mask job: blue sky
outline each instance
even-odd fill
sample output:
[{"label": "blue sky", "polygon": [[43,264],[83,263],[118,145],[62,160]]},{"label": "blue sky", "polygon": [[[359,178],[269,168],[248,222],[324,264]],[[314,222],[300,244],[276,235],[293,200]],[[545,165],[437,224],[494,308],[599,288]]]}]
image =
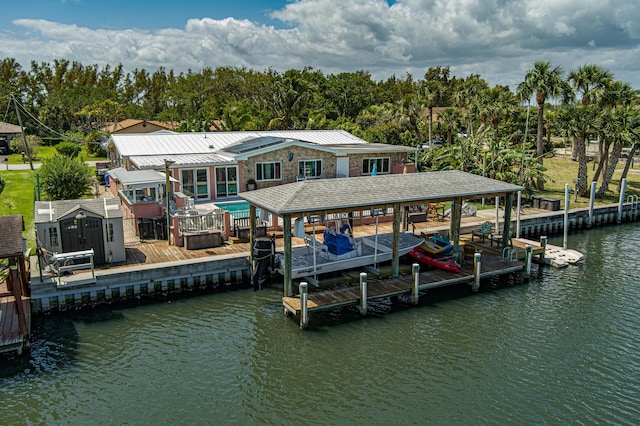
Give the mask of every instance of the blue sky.
[{"label": "blue sky", "polygon": [[635,0],[286,0],[171,1],[22,0],[3,8],[0,18],[0,58],[14,58],[27,69],[31,61],[50,61],[61,58],[102,66],[122,63],[126,71],[142,68],[152,71],[161,66],[179,72],[219,66],[241,66],[258,70],[312,67],[326,74],[366,70],[377,80],[409,74],[421,79],[429,66],[450,66],[452,75],[460,77],[478,73],[492,85],[501,84],[515,88],[536,60],[546,60],[569,71],[588,63],[600,64],[611,70],[617,78],[640,88],[640,3]]}]

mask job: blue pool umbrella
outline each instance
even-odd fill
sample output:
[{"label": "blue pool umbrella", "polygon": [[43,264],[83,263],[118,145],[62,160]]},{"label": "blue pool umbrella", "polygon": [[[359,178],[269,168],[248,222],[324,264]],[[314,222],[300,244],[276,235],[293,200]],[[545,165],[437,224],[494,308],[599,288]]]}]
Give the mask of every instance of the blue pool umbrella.
[{"label": "blue pool umbrella", "polygon": [[377,176],[377,163],[374,163],[372,168],[371,175],[372,176]]}]

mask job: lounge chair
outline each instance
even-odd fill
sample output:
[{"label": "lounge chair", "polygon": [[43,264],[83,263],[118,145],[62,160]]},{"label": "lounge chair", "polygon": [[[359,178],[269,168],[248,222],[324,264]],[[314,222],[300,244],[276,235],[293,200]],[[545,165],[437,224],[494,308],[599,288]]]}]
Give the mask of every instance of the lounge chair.
[{"label": "lounge chair", "polygon": [[487,221],[481,224],[479,229],[472,231],[472,242],[476,236],[480,238],[484,242],[485,239],[490,239],[491,241],[493,231],[493,227],[492,223]]}]

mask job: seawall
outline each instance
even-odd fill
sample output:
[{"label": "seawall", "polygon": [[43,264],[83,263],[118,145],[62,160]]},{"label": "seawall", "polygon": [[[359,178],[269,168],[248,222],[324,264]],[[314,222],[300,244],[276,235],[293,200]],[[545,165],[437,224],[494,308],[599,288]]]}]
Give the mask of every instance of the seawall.
[{"label": "seawall", "polygon": [[[68,277],[55,278],[43,272],[41,280],[36,258],[32,258],[31,283],[31,294],[32,310],[34,314],[85,308],[101,304],[122,303],[145,299],[164,298],[171,295],[204,293],[226,289],[250,287],[249,253],[220,255],[185,261],[102,269],[95,272],[95,277],[90,273],[84,272]],[[614,225],[620,222],[639,221],[638,203],[625,203],[620,215],[618,204],[594,207],[592,221],[589,225],[589,208],[581,208],[568,211],[569,231],[574,230],[586,229],[590,226]],[[564,211],[549,211],[551,212],[526,215],[520,219],[520,237],[530,237],[562,233],[564,229]],[[478,218],[478,222],[468,222],[462,226],[461,233],[469,233],[483,221]],[[514,227],[516,222],[514,217],[512,222]]]}]

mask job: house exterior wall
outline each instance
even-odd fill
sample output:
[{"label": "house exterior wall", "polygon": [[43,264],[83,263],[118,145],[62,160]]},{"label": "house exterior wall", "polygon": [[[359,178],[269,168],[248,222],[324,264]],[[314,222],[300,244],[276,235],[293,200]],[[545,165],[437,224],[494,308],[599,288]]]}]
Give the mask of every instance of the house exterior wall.
[{"label": "house exterior wall", "polygon": [[[407,155],[403,153],[368,153],[366,154],[354,154],[349,156],[349,177],[365,176],[370,174],[364,174],[362,163],[364,159],[385,158],[389,158],[390,162],[390,167],[389,174],[398,174],[403,172],[404,166],[409,164],[403,162]],[[378,171],[379,175],[384,172]]]},{"label": "house exterior wall", "polygon": [[[243,179],[240,183],[241,191],[245,191],[247,183],[251,178],[257,181],[255,171],[256,167],[256,163],[282,162],[282,179],[278,180],[262,182],[257,182],[257,189],[270,187],[288,183],[296,182],[298,178],[298,161],[322,160],[322,174],[327,178],[336,178],[336,159],[333,153],[296,146],[290,147],[281,149],[251,157],[246,161],[241,164],[239,176]],[[289,161],[290,152],[293,158]]]}]

